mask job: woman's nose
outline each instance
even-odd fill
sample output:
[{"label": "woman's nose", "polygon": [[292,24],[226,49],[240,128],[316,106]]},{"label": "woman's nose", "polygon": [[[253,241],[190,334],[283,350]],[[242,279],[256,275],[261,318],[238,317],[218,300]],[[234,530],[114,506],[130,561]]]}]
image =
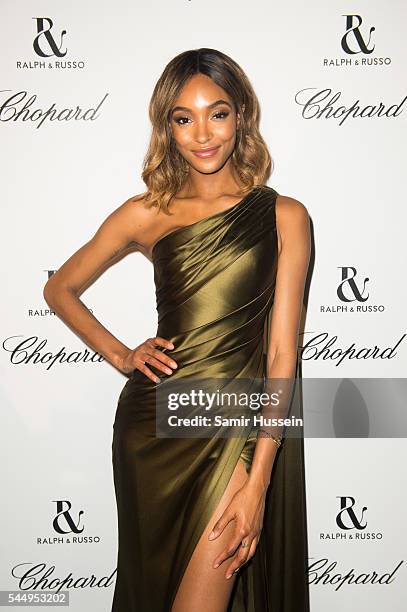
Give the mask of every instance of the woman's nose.
[{"label": "woman's nose", "polygon": [[210,132],[209,127],[207,121],[203,120],[201,121],[197,121],[195,125],[195,138],[200,142],[206,142],[210,137]]}]

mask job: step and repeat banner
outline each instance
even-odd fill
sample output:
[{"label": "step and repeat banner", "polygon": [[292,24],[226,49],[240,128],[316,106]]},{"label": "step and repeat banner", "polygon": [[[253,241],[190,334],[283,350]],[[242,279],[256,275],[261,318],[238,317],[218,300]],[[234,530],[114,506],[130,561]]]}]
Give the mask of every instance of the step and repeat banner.
[{"label": "step and repeat banner", "polygon": [[[345,2],[322,0],[254,3],[183,0],[136,3],[129,0],[76,2],[2,0],[0,7],[2,28],[0,62],[0,111],[2,235],[1,246],[1,471],[2,475],[0,588],[4,602],[9,591],[69,591],[69,606],[76,612],[110,610],[115,578],[117,546],[117,523],[111,460],[112,428],[118,397],[127,378],[94,352],[49,308],[42,295],[45,282],[64,261],[92,237],[103,220],[129,197],[145,190],[140,173],[150,134],[148,104],[155,84],[166,64],[181,51],[208,46],[230,55],[245,70],[261,103],[261,130],[275,163],[268,184],[284,195],[298,199],[308,208],[312,225],[313,252],[305,298],[306,315],[299,341],[303,378],[333,381],[327,393],[304,392],[304,414],[322,414],[330,426],[305,439],[311,612],[405,610],[407,575],[405,509],[407,498],[404,469],[406,454],[402,396],[407,350],[405,261],[406,227],[405,169],[407,100],[405,28],[407,8],[402,0]],[[107,269],[80,297],[87,307],[116,337],[132,348],[155,334],[157,322],[152,264],[139,253],[132,253]],[[347,429],[342,417],[344,404],[351,427]],[[401,421],[393,421],[396,404]],[[372,394],[377,402],[370,412]]]}]

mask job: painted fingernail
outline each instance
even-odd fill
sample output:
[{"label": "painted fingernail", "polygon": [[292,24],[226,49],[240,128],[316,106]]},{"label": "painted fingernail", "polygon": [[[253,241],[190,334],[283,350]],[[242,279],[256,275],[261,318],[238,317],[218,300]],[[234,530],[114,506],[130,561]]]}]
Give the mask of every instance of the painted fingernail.
[{"label": "painted fingernail", "polygon": [[172,372],[173,371],[169,368],[166,368],[165,371],[167,374],[171,374]]},{"label": "painted fingernail", "polygon": [[174,368],[178,367],[177,366],[177,363],[173,362],[171,362],[171,366]]},{"label": "painted fingernail", "polygon": [[213,530],[209,535],[208,537],[210,541],[211,540],[214,538],[215,535]]}]

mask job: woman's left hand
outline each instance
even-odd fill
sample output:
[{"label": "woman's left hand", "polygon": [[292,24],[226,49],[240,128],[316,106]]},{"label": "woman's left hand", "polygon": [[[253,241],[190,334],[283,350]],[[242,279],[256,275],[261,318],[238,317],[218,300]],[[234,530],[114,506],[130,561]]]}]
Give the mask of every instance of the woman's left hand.
[{"label": "woman's left hand", "polygon": [[215,524],[213,530],[209,536],[209,540],[214,540],[221,534],[228,523],[233,520],[235,521],[235,531],[232,540],[228,546],[214,561],[213,567],[216,568],[227,559],[234,555],[239,548],[239,550],[226,572],[226,578],[230,578],[236,571],[254,555],[260,536],[262,528],[264,515],[266,491],[260,489],[254,485],[248,480],[244,486],[236,492],[231,501],[220,518]]}]

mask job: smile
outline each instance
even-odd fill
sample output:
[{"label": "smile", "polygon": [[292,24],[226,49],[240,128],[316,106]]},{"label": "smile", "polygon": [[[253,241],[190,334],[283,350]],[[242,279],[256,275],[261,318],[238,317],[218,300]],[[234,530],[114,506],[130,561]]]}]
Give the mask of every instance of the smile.
[{"label": "smile", "polygon": [[219,146],[217,147],[211,148],[193,151],[192,150],[193,154],[201,158],[205,158],[214,156],[218,151],[220,147]]}]

